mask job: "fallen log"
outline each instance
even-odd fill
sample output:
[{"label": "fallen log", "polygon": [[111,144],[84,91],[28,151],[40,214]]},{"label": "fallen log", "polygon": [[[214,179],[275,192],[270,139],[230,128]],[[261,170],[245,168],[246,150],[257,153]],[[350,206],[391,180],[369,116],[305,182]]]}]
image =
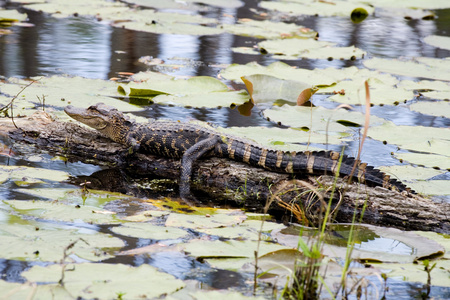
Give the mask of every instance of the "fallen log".
[{"label": "fallen log", "polygon": [[[268,202],[275,213],[290,211],[283,216],[290,222],[293,215],[312,226],[318,221],[331,196],[332,187],[335,186],[331,208],[334,220],[338,222],[351,222],[355,211],[359,220],[364,207],[363,223],[381,226],[391,226],[407,230],[423,230],[450,233],[450,203],[437,203],[427,198],[416,195],[407,195],[379,187],[369,187],[356,183],[349,184],[344,180],[325,175],[318,177],[308,176],[293,178],[288,174],[279,174],[221,158],[207,158],[197,161],[193,172],[191,187],[194,192],[207,195],[207,199],[214,199],[215,203],[222,201],[233,201],[251,210],[262,211]],[[100,188],[109,189],[113,186],[119,186],[121,191],[139,195],[137,188],[131,188],[123,176],[139,177],[148,176],[155,178],[167,178],[175,181],[179,179],[180,160],[170,159],[142,154],[130,155],[127,148],[102,136],[96,131],[81,126],[75,123],[53,121],[50,115],[41,112],[28,118],[15,119],[18,128],[13,127],[11,119],[0,119],[0,128],[9,133],[9,137],[16,143],[27,143],[54,154],[65,156],[70,161],[79,161],[104,165],[111,167],[110,174],[92,175],[99,180]]]}]

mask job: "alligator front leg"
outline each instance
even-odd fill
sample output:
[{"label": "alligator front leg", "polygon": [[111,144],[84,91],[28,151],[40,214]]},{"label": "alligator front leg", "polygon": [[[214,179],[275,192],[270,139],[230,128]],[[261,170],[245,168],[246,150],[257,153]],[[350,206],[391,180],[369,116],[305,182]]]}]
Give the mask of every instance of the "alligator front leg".
[{"label": "alligator front leg", "polygon": [[221,142],[220,136],[211,136],[211,137],[201,141],[197,143],[188,149],[183,155],[181,162],[181,166],[180,191],[180,197],[183,199],[187,199],[190,194],[190,180],[192,172],[192,166],[195,161],[202,156],[207,152],[213,149],[217,144]]}]

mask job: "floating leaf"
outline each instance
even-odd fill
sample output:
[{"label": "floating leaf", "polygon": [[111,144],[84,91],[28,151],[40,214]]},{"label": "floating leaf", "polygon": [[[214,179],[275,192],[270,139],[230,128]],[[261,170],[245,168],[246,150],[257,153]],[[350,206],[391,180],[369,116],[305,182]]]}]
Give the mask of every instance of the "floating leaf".
[{"label": "floating leaf", "polygon": [[[421,102],[417,102],[410,105],[410,109],[417,112],[428,115],[432,115],[445,118],[449,116],[450,116],[450,102],[442,102],[444,101],[437,102],[423,101],[419,101]],[[449,99],[450,97],[450,91],[449,93]]]},{"label": "floating leaf", "polygon": [[367,53],[353,46],[347,47],[335,47],[335,44],[329,42],[319,41],[312,39],[285,39],[283,40],[271,40],[260,42],[258,46],[264,49],[269,53],[274,55],[274,57],[282,59],[298,59],[299,57],[315,59],[352,59],[361,58]]},{"label": "floating leaf", "polygon": [[242,91],[214,92],[206,94],[178,95],[159,95],[151,99],[152,102],[162,104],[168,104],[180,106],[191,107],[206,107],[210,108],[225,107],[229,107],[233,105],[240,105],[246,103],[250,98],[246,91],[242,89]]},{"label": "floating leaf", "polygon": [[148,223],[127,223],[120,226],[111,228],[112,231],[118,234],[126,236],[140,238],[158,240],[175,239],[183,237],[189,234],[184,230],[178,228],[159,226]]},{"label": "floating leaf", "polygon": [[428,181],[417,181],[408,183],[408,187],[409,186],[415,191],[421,194],[428,195],[450,195],[449,182],[449,180],[430,180]]},{"label": "floating leaf", "polygon": [[265,102],[274,102],[277,100],[284,100],[292,102],[296,102],[299,95],[305,90],[312,90],[311,84],[303,83],[304,82],[281,79],[272,76],[261,74],[253,74],[255,75],[244,76],[241,78],[244,82],[251,97],[254,103]]},{"label": "floating leaf", "polygon": [[[92,298],[105,299],[115,299],[120,295],[125,295],[127,299],[152,298],[158,298],[164,295],[170,294],[186,286],[181,280],[177,279],[171,275],[158,271],[157,268],[144,264],[138,267],[134,267],[121,264],[94,264],[84,263],[67,266],[64,273],[64,287],[70,294],[73,298],[94,299]],[[21,274],[29,281],[32,282],[40,282],[55,283],[50,286],[57,288],[58,282],[61,278],[62,266],[58,264],[45,267],[39,266],[35,266]],[[40,297],[39,290],[35,296]]]},{"label": "floating leaf", "polygon": [[[434,255],[443,255],[445,250],[440,244],[429,239],[420,236],[411,232],[407,232],[392,228],[386,228],[369,225],[355,225],[354,238],[355,246],[352,252],[352,259],[375,261],[411,263],[416,260]],[[347,237],[349,236],[350,224],[335,224],[333,230],[334,234],[327,235],[323,247],[322,254],[332,257],[345,257],[347,249]],[[280,244],[292,247],[297,247],[300,230],[299,228],[291,227],[286,229],[272,231],[272,237],[276,239]],[[310,230],[304,229],[302,239],[309,244],[317,242],[315,238],[311,238],[308,234]]]},{"label": "floating leaf", "polygon": [[[365,121],[365,115],[356,111],[349,111],[342,109],[336,110],[331,110],[321,107],[304,107],[283,105],[282,107],[274,107],[263,111],[263,115],[273,121],[281,123],[283,125],[299,128],[307,128],[315,132],[326,132],[328,127],[328,132],[335,136],[337,132],[342,132],[349,131],[349,128],[341,124],[348,122],[362,126]],[[371,126],[382,124],[386,122],[385,120],[371,115],[370,122]]]},{"label": "floating leaf", "polygon": [[217,240],[213,241],[196,239],[182,245],[180,246],[192,256],[199,258],[228,258],[232,257],[241,258],[247,257],[248,258],[254,258],[254,251],[258,250],[259,255],[263,255],[270,252],[286,248],[285,246],[281,246],[277,244],[261,241],[258,249],[258,242],[246,240],[242,241],[230,240],[225,242]]},{"label": "floating leaf", "polygon": [[71,255],[69,255],[68,261],[72,261],[71,257],[93,261],[99,261],[113,256],[105,250],[109,251],[113,248],[117,250],[125,246],[124,242],[117,238],[92,230],[85,229],[81,230],[75,229],[69,229],[62,226],[50,225],[45,223],[33,222],[32,225],[16,224],[2,224],[0,231],[0,239],[3,241],[0,244],[0,256],[5,259],[35,261],[56,262],[60,262],[64,254],[64,249],[74,242],[76,242],[74,246],[66,253]]},{"label": "floating leaf", "polygon": [[235,24],[223,24],[223,27],[226,31],[236,35],[247,36],[252,36],[257,38],[266,39],[288,38],[297,37],[313,37],[317,36],[317,32],[299,25],[292,23],[276,22],[268,20],[259,21],[250,19],[241,19]]},{"label": "floating leaf", "polygon": [[276,128],[258,127],[230,127],[232,128],[220,129],[220,130],[226,133],[258,141],[259,144],[272,149],[287,151],[293,151],[318,150],[320,149],[314,146],[307,146],[308,143],[317,144],[326,144],[327,142],[331,144],[338,144],[341,142],[340,137],[332,134],[328,136],[314,132],[309,132],[301,130]]},{"label": "floating leaf", "polygon": [[238,210],[216,210],[215,214],[202,215],[184,214],[180,214],[172,213],[167,217],[165,225],[167,226],[197,229],[198,228],[214,228],[219,227],[236,225],[241,223],[246,219],[245,215],[242,211]]},{"label": "floating leaf", "polygon": [[7,204],[18,213],[42,219],[59,221],[74,222],[82,222],[94,224],[113,224],[120,223],[120,220],[116,219],[113,212],[101,211],[96,207],[86,206],[67,205],[59,202],[43,201],[29,201],[7,200],[2,201]]},{"label": "floating leaf", "polygon": [[403,160],[416,165],[423,166],[445,170],[445,169],[450,170],[450,161],[448,156],[442,155],[432,155],[428,153],[400,153],[395,154],[396,158]]},{"label": "floating leaf", "polygon": [[225,69],[221,71],[221,76],[229,80],[240,81],[242,76],[248,76],[256,74],[263,74],[287,80],[297,80],[313,86],[320,85],[331,85],[336,82],[334,79],[316,70],[299,69],[292,67],[285,63],[279,62],[275,62],[266,67],[254,62],[252,62],[245,65],[232,64]]},{"label": "floating leaf", "polygon": [[271,10],[278,11],[295,15],[306,15],[333,16],[340,16],[349,17],[354,9],[359,7],[365,9],[371,15],[374,11],[374,7],[373,7],[359,3],[346,2],[342,1],[335,2],[327,1],[321,1],[308,0],[300,2],[285,1],[279,2],[264,1],[260,3],[260,6],[266,9]]},{"label": "floating leaf", "polygon": [[450,58],[443,59],[435,58],[414,58],[416,60],[404,61],[393,59],[373,58],[362,62],[368,68],[376,69],[385,72],[411,77],[428,78],[433,79],[450,81],[450,75],[448,71],[450,68]]},{"label": "floating leaf", "polygon": [[448,50],[450,50],[450,37],[433,35],[431,35],[424,38],[424,42],[433,46],[436,47]]},{"label": "floating leaf", "polygon": [[444,173],[443,171],[437,170],[430,168],[416,167],[409,165],[396,165],[394,166],[380,166],[379,169],[385,173],[391,175],[396,175],[390,177],[400,178],[400,181],[409,181],[413,179],[420,180],[425,180]]},{"label": "floating leaf", "polygon": [[404,149],[444,155],[449,155],[448,149],[450,149],[450,142],[448,138],[450,135],[450,128],[440,128],[420,126],[398,126],[391,122],[386,122],[385,124],[369,129],[368,136],[381,141],[385,141],[390,144],[395,144]]},{"label": "floating leaf", "polygon": [[68,179],[69,175],[67,172],[55,170],[46,169],[29,167],[23,166],[6,166],[2,165],[0,168],[0,183],[10,180],[17,182],[26,183],[33,183],[42,182],[42,180],[57,181],[63,181]]}]

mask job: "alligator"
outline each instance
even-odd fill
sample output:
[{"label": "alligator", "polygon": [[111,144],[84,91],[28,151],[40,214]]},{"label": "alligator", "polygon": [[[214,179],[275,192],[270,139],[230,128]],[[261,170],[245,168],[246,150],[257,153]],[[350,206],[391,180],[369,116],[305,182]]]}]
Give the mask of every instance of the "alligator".
[{"label": "alligator", "polygon": [[349,177],[354,181],[364,183],[369,186],[380,186],[401,192],[414,192],[402,183],[377,169],[351,157],[332,151],[315,151],[289,152],[266,148],[252,141],[225,134],[210,126],[166,120],[150,120],[145,125],[135,122],[115,108],[102,103],[98,103],[86,109],[67,106],[64,110],[70,117],[99,131],[115,142],[125,145],[133,152],[147,153],[170,158],[181,159],[180,197],[187,197],[190,193],[190,180],[193,164],[198,158],[215,156],[226,158],[271,171],[290,174],[305,174],[322,175],[328,173],[334,174],[338,173],[342,177]]}]

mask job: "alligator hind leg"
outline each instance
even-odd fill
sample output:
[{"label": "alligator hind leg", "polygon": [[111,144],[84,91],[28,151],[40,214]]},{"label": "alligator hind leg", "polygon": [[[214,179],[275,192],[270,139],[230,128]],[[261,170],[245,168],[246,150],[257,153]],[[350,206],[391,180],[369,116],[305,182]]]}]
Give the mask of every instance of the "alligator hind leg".
[{"label": "alligator hind leg", "polygon": [[188,149],[184,154],[181,161],[181,171],[180,186],[180,197],[183,199],[188,199],[190,194],[190,180],[192,172],[192,166],[195,161],[202,156],[207,152],[213,149],[222,139],[218,136],[213,136],[209,138],[201,141],[197,143]]}]

